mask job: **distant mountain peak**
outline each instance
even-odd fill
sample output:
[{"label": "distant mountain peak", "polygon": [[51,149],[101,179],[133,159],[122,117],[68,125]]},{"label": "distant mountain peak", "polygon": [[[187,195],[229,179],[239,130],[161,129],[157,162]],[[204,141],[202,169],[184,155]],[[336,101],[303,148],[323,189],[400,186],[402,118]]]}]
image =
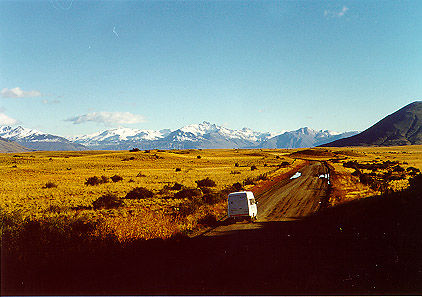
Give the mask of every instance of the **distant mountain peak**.
[{"label": "distant mountain peak", "polygon": [[19,126],[13,128],[10,126],[0,126],[0,136],[10,141],[13,141],[20,145],[33,150],[85,150],[86,148],[81,145],[73,143],[67,139],[63,137],[53,135],[39,131],[35,129],[30,129]]},{"label": "distant mountain peak", "polygon": [[126,150],[135,147],[142,149],[181,149],[204,148],[287,148],[310,147],[331,141],[346,136],[354,134],[341,134],[328,131],[317,131],[307,127],[300,128],[294,131],[283,131],[279,133],[258,132],[246,127],[236,130],[205,121],[201,123],[186,125],[176,130],[164,129],[158,131],[133,128],[118,127],[89,134],[72,137],[68,139],[61,137],[44,133],[37,130],[24,128],[20,126],[15,128],[0,125],[0,136],[17,142],[32,149],[50,150],[76,150],[88,148],[102,150]]}]

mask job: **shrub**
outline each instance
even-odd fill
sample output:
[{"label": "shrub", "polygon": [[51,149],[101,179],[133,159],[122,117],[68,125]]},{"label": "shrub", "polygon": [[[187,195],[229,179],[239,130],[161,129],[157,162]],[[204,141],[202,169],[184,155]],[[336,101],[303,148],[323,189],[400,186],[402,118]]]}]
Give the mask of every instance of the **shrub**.
[{"label": "shrub", "polygon": [[150,153],[150,150],[144,150],[144,153]]},{"label": "shrub", "polygon": [[399,165],[397,165],[393,167],[392,170],[396,172],[403,172],[406,170],[404,168]]},{"label": "shrub", "polygon": [[217,223],[218,223],[216,218],[215,215],[211,214],[207,214],[207,215],[199,220],[198,219],[198,224],[202,225],[206,227],[213,227],[217,225]]},{"label": "shrub", "polygon": [[422,174],[419,174],[409,180],[410,186],[412,188],[420,191],[421,189],[422,191]]},{"label": "shrub", "polygon": [[181,168],[176,168],[175,170],[176,172],[180,172],[181,170]]},{"label": "shrub", "polygon": [[253,185],[255,184],[252,178],[248,177],[250,178],[245,179],[243,182],[243,186],[249,185]]},{"label": "shrub", "polygon": [[130,191],[129,191],[125,197],[125,199],[140,199],[151,198],[154,196],[153,192],[143,187],[137,187],[135,188],[134,188]]},{"label": "shrub", "polygon": [[256,178],[259,182],[259,180],[267,180],[268,178],[267,179],[267,175],[268,174],[264,173],[260,175]]},{"label": "shrub", "polygon": [[237,171],[231,171],[230,174],[241,174],[241,172]]},{"label": "shrub", "polygon": [[251,171],[256,170],[258,168],[254,165],[251,166]]},{"label": "shrub", "polygon": [[132,148],[132,149],[128,151],[130,152],[138,152],[141,150],[138,148]]},{"label": "shrub", "polygon": [[114,194],[106,194],[104,195],[103,195],[93,202],[93,208],[96,209],[94,210],[103,208],[106,209],[110,209],[119,207],[123,205],[123,203],[122,199],[121,199]]},{"label": "shrub", "polygon": [[127,158],[122,159],[122,161],[136,160],[135,159],[135,157],[131,156],[133,157]]},{"label": "shrub", "polygon": [[234,165],[235,167],[239,167],[239,163],[236,162]]},{"label": "shrub", "polygon": [[175,207],[174,208],[175,214],[185,217],[189,215],[194,214],[197,209],[197,204],[194,203],[189,201],[190,202],[182,203],[180,204]]},{"label": "shrub", "polygon": [[210,204],[215,204],[223,200],[224,198],[224,196],[220,193],[212,192],[210,191],[209,193],[205,194],[202,198],[205,203]]},{"label": "shrub", "polygon": [[198,154],[197,159],[201,159],[201,156],[199,155]]},{"label": "shrub", "polygon": [[141,172],[140,171],[137,175],[137,177],[146,177],[146,175]]},{"label": "shrub", "polygon": [[201,196],[202,192],[198,189],[192,188],[186,188],[179,191],[174,194],[174,198],[179,199],[183,199],[185,198],[192,199],[195,197]]},{"label": "shrub", "polygon": [[136,182],[132,179],[131,178],[128,182],[133,183],[131,182]]},{"label": "shrub", "polygon": [[204,187],[200,188],[202,192],[202,194],[207,194],[212,192],[212,189],[207,187]]},{"label": "shrub", "polygon": [[168,185],[164,185],[163,188],[158,191],[158,194],[161,195],[165,195],[169,194],[169,193],[171,189],[172,188]]},{"label": "shrub", "polygon": [[199,188],[206,187],[215,187],[216,185],[216,183],[208,177],[206,178],[201,180],[195,181],[195,182]]},{"label": "shrub", "polygon": [[100,178],[96,176],[92,176],[94,177],[90,177],[85,181],[85,185],[92,185],[90,186],[98,185],[103,183],[107,183],[108,182],[108,178],[104,176],[101,176]]},{"label": "shrub", "polygon": [[289,166],[291,164],[289,162],[285,161],[284,161],[280,164],[279,165],[280,168]]},{"label": "shrub", "polygon": [[243,190],[243,187],[241,183],[239,182],[237,182],[233,184],[232,187],[233,191],[236,192]]},{"label": "shrub", "polygon": [[116,182],[121,181],[124,179],[122,177],[118,175],[115,175],[111,177],[112,182]]},{"label": "shrub", "polygon": [[177,190],[177,191],[182,189],[183,185],[176,182],[171,188],[171,190]]},{"label": "shrub", "polygon": [[46,183],[43,187],[44,189],[49,188],[53,188],[57,187],[57,184],[54,183],[49,181],[49,182]]}]

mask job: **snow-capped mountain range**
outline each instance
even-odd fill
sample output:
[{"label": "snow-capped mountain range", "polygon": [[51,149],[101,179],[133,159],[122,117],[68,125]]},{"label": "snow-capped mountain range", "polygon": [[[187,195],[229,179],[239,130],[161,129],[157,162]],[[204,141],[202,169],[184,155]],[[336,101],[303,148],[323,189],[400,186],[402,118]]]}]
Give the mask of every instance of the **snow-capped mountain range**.
[{"label": "snow-capped mountain range", "polygon": [[128,128],[115,128],[92,134],[66,138],[41,132],[37,130],[20,127],[0,126],[0,137],[14,141],[29,148],[37,150],[81,150],[85,149],[104,150],[126,150],[136,147],[140,149],[188,149],[211,148],[295,148],[316,146],[345,137],[357,134],[357,132],[338,133],[326,130],[316,131],[307,127],[296,130],[279,133],[257,132],[247,128],[239,130],[234,130],[207,122],[192,124],[173,131],[166,129],[157,131]]},{"label": "snow-capped mountain range", "polygon": [[9,126],[0,126],[0,137],[10,141],[13,141],[20,145],[33,150],[55,151],[64,150],[86,150],[87,148],[82,145],[73,142],[63,137],[53,135],[46,133],[33,129],[24,128],[20,126],[13,128]]}]

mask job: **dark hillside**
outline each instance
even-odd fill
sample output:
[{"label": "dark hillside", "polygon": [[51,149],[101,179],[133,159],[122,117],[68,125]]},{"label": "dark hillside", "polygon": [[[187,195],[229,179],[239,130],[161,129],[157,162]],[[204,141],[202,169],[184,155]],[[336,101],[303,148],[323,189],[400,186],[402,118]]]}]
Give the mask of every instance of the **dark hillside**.
[{"label": "dark hillside", "polygon": [[321,146],[330,147],[357,146],[388,146],[411,145],[422,144],[422,101],[416,101],[389,115],[377,123],[366,130],[354,136],[337,140],[323,145]]}]

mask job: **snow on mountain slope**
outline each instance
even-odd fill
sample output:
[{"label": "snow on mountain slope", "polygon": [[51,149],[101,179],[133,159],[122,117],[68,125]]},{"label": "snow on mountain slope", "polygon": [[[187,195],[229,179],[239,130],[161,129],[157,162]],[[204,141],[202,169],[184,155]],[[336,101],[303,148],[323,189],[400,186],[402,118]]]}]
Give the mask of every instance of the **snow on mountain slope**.
[{"label": "snow on mountain slope", "polygon": [[13,141],[21,145],[30,149],[37,150],[83,150],[87,149],[83,146],[72,142],[67,139],[62,137],[49,134],[33,129],[24,128],[20,126],[13,128],[9,126],[0,126],[0,137],[1,137],[10,141]]},{"label": "snow on mountain slope", "polygon": [[0,126],[0,137],[16,142],[31,149],[40,150],[81,150],[85,149],[106,150],[126,150],[136,147],[140,149],[188,149],[211,148],[296,148],[317,146],[331,141],[356,134],[357,132],[340,133],[324,130],[317,131],[307,127],[296,130],[279,133],[264,133],[245,128],[238,130],[231,129],[207,122],[189,125],[173,131],[167,129],[158,131],[129,128],[115,128],[87,135],[76,136],[69,139],[49,134],[33,129],[29,129],[21,127]]},{"label": "snow on mountain slope", "polygon": [[339,139],[353,135],[359,133],[356,131],[341,133],[331,131],[327,130],[321,130],[317,131],[307,127],[305,127],[297,130],[293,131],[286,132],[282,134],[271,138],[261,143],[259,147],[264,148],[299,148],[312,147],[327,143],[334,140]]}]

